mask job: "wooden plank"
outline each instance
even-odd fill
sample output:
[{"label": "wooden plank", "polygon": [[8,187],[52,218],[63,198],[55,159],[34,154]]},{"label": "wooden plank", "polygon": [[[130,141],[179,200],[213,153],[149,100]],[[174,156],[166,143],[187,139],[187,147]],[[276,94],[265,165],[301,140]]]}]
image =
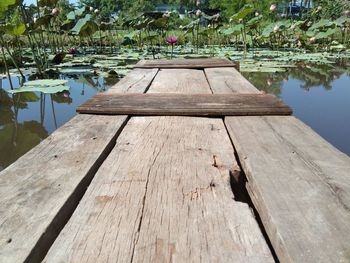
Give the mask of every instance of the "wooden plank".
[{"label": "wooden plank", "polygon": [[350,262],[350,158],[336,149],[300,121],[292,117],[271,117],[250,117],[240,118],[228,117],[225,121],[232,139],[237,150],[249,181],[248,189],[281,262]]},{"label": "wooden plank", "polygon": [[205,73],[212,90],[214,94],[219,94],[240,93],[242,94],[247,93],[262,93],[259,91],[234,68],[205,68]]},{"label": "wooden plank", "polygon": [[249,116],[278,115],[292,115],[292,110],[274,95],[266,94],[195,94],[172,94],[163,93],[159,94],[120,94],[111,96],[107,94],[98,94],[82,105],[76,111],[80,113],[97,114],[122,115],[129,115],[176,116]]},{"label": "wooden plank", "polygon": [[[16,162],[0,173],[0,262],[39,262],[45,255],[50,246],[73,212],[98,168],[114,145],[116,137],[126,122],[128,116],[112,116],[78,115],[22,157]],[[145,91],[156,74],[158,70],[143,70],[143,74],[138,77],[132,73],[121,82],[112,88],[120,92],[128,90],[132,92],[140,91],[141,85]],[[139,88],[135,91],[136,81]]]},{"label": "wooden plank", "polygon": [[[250,209],[247,204],[234,201],[230,185],[230,173],[238,169],[233,149],[222,121],[218,119],[162,116],[164,117],[132,117],[118,139],[116,146],[101,167],[71,219],[61,233],[47,255],[45,262],[216,262],[273,262],[272,256]],[[195,93],[210,92],[202,71],[192,70],[164,70],[159,73],[148,92],[158,92],[158,88],[162,87],[162,91]],[[174,73],[177,77],[177,81],[171,81]],[[190,81],[195,78],[199,83]]]},{"label": "wooden plank", "polygon": [[224,58],[203,58],[201,59],[175,59],[169,60],[165,59],[155,60],[142,60],[137,63],[133,68],[151,68],[172,69],[197,69],[210,68],[229,67],[233,67],[239,70],[239,62],[234,62]]},{"label": "wooden plank", "polygon": [[[250,117],[226,117],[225,122],[248,180],[247,187],[253,202],[262,220],[263,224],[278,257],[281,262],[350,262],[350,158],[336,149],[296,118],[287,116],[281,117],[274,116],[258,117]],[[214,93],[227,93],[227,86],[232,88],[233,84],[222,83],[223,88],[217,89],[220,79],[221,69],[209,69],[205,71]],[[252,92],[252,86],[242,76],[236,75],[237,82],[247,84],[239,85],[240,89],[232,92]],[[228,72],[223,72],[224,77]]]}]

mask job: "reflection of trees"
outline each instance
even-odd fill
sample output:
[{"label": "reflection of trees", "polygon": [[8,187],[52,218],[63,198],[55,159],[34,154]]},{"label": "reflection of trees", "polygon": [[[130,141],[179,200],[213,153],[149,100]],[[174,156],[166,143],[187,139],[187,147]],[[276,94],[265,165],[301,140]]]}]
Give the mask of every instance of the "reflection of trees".
[{"label": "reflection of trees", "polygon": [[12,106],[12,100],[9,96],[7,92],[0,88],[0,125],[2,125],[7,124],[12,122],[14,118],[14,114],[11,108]]},{"label": "reflection of trees", "polygon": [[292,68],[290,71],[290,76],[296,79],[300,80],[304,82],[301,86],[304,90],[308,91],[312,88],[321,86],[328,90],[332,90],[332,82],[337,79],[339,79],[341,75],[345,73],[347,70],[346,66],[341,64],[325,64],[321,65],[314,64],[310,65],[303,65],[297,68]]},{"label": "reflection of trees", "polygon": [[35,121],[29,121],[22,123],[14,123],[16,122],[5,124],[0,130],[0,151],[7,154],[0,154],[0,170],[6,167],[12,163],[32,148],[38,144],[42,140],[48,136],[48,134],[44,127],[39,123]]},{"label": "reflection of trees", "polygon": [[19,109],[27,108],[29,102],[38,101],[39,97],[34,93],[22,93],[10,95],[0,87],[0,152],[6,154],[0,154],[0,170],[6,167],[12,163],[22,155],[39,143],[42,139],[46,138],[48,134],[43,125],[35,121],[29,121],[22,123],[17,123],[17,118]]},{"label": "reflection of trees", "polygon": [[263,73],[259,72],[255,73],[243,73],[246,78],[257,88],[266,92],[274,94],[278,97],[281,93],[281,89],[284,81],[288,80],[289,76],[302,82],[301,88],[308,91],[312,88],[317,87],[323,87],[327,90],[331,90],[333,85],[332,82],[337,79],[338,79],[344,74],[350,75],[350,70],[347,66],[347,63],[338,63],[336,64],[325,64],[321,65],[317,64],[307,65],[303,64],[298,67],[293,68],[289,68],[288,72],[276,73]]},{"label": "reflection of trees", "polygon": [[243,73],[243,74],[254,86],[260,90],[264,91],[267,93],[273,94],[277,96],[281,96],[281,90],[283,81],[288,80],[288,76],[289,74],[287,72],[271,73],[255,72],[253,73]]}]

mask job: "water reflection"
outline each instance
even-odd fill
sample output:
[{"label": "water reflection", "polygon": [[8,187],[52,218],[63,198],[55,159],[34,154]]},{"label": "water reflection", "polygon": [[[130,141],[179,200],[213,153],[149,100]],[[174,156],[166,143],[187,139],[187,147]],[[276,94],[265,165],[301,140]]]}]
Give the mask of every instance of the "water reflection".
[{"label": "water reflection", "polygon": [[300,65],[300,67],[292,68],[286,72],[278,73],[248,73],[244,74],[254,85],[265,92],[275,94],[293,108],[294,115],[300,119],[311,127],[328,141],[346,154],[350,155],[350,140],[348,137],[350,133],[350,72],[348,63],[343,61],[341,63],[328,65]]},{"label": "water reflection", "polygon": [[[2,170],[39,143],[55,130],[69,120],[76,114],[75,108],[97,93],[104,91],[115,84],[119,80],[116,78],[102,78],[92,74],[67,74],[58,76],[60,79],[67,79],[71,90],[53,94],[45,94],[38,92],[29,92],[10,95],[6,90],[10,89],[8,80],[4,79],[0,81],[0,170]],[[21,85],[21,78],[14,77],[12,80],[14,86],[17,87]]]}]

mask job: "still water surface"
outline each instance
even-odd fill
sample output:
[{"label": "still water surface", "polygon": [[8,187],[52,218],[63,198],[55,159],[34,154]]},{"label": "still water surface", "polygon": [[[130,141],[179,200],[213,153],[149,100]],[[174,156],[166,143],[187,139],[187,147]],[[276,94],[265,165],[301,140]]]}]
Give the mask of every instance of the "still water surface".
[{"label": "still water surface", "polygon": [[[302,120],[332,144],[350,156],[350,73],[346,64],[340,65],[322,66],[310,65],[291,69],[282,73],[244,73],[245,77],[249,79],[257,88],[276,95],[293,108],[295,116]],[[9,87],[8,80],[4,79],[0,83],[0,171],[12,163],[69,120],[76,114],[75,108],[97,93],[106,90],[119,80],[114,78],[108,79],[90,75],[61,75],[60,78],[69,79],[70,91],[55,95],[35,93],[36,94],[9,95],[6,91]],[[13,77],[14,87],[19,86],[19,79]]]}]

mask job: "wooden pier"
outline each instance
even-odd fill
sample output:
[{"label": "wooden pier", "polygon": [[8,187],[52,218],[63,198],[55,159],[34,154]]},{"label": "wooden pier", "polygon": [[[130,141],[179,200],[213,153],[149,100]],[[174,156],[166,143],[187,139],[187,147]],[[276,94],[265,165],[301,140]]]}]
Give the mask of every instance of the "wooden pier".
[{"label": "wooden pier", "polygon": [[0,262],[228,262],[350,262],[350,158],[339,151],[291,114],[291,110],[278,99],[260,92],[239,73],[237,65],[227,60],[172,60],[142,61],[124,78],[112,88],[81,106],[78,115],[6,169],[0,173]]}]

